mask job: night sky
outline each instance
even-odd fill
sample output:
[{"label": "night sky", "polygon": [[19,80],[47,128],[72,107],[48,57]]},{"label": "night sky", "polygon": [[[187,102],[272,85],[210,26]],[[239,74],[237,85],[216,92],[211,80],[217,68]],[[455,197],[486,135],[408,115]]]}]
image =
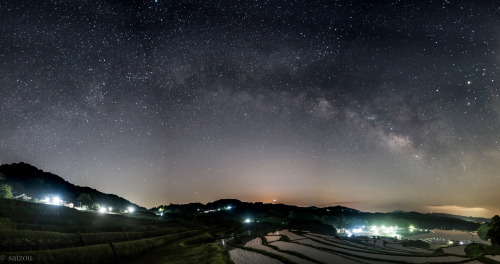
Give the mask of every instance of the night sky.
[{"label": "night sky", "polygon": [[251,202],[279,202],[304,206],[327,206],[340,205],[367,211],[417,210],[490,217],[500,212],[500,3],[496,1],[184,1],[73,1],[3,0],[0,4],[0,163],[26,162],[62,177],[72,183],[116,194],[146,207],[172,203],[207,202],[223,198],[234,198]]}]

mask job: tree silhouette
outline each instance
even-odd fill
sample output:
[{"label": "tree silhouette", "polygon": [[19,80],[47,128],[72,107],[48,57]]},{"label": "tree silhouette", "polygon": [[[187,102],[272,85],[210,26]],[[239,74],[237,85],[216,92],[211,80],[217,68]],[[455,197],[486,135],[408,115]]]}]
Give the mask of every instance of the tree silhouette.
[{"label": "tree silhouette", "polygon": [[0,184],[0,198],[9,198],[9,199],[13,197],[10,186],[6,184],[2,184],[1,186]]},{"label": "tree silhouette", "polygon": [[477,231],[478,236],[482,239],[485,240],[490,240],[493,245],[499,245],[500,243],[500,216],[496,215],[491,219],[490,223],[481,225]]},{"label": "tree silhouette", "polygon": [[494,245],[499,245],[500,241],[500,217],[497,215],[495,215],[492,219],[489,225],[490,225],[490,228],[487,233],[486,237],[490,239],[491,243]]},{"label": "tree silhouette", "polygon": [[[0,184],[0,198],[7,198],[9,199],[13,197],[12,193],[12,189],[10,185],[6,184]],[[0,182],[6,181],[5,180],[6,178],[3,173],[0,172]]]},{"label": "tree silhouette", "polygon": [[77,201],[81,202],[82,204],[86,205],[90,204],[91,200],[92,200],[90,194],[87,193],[83,193],[78,196]]},{"label": "tree silhouette", "polygon": [[488,240],[487,235],[487,234],[490,229],[490,225],[488,224],[482,224],[477,231],[477,235],[478,235],[480,239],[484,240]]}]

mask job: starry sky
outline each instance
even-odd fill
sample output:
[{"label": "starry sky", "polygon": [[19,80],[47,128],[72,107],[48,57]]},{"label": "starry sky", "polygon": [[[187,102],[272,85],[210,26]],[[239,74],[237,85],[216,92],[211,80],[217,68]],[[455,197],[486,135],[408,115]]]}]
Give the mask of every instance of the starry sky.
[{"label": "starry sky", "polygon": [[67,1],[5,0],[0,5],[0,163],[26,162],[58,175],[71,182],[119,195],[146,207],[172,203],[207,202],[223,198],[234,198],[251,202],[279,202],[304,206],[328,206],[341,205],[367,211],[417,210],[490,217],[500,212],[500,86],[500,3],[496,1],[232,1],[154,1]]}]

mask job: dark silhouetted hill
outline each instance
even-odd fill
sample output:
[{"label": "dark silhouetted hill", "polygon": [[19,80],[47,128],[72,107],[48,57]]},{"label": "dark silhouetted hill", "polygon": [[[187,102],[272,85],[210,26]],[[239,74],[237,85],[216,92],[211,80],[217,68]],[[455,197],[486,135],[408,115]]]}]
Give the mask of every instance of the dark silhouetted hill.
[{"label": "dark silhouetted hill", "polygon": [[246,219],[253,221],[265,222],[274,224],[295,225],[305,226],[309,223],[319,223],[337,228],[351,228],[357,226],[383,225],[390,226],[397,226],[405,228],[413,226],[423,229],[432,229],[436,228],[443,229],[477,230],[479,223],[464,220],[457,217],[451,217],[439,214],[424,214],[416,212],[409,212],[399,211],[388,213],[369,213],[346,207],[338,206],[322,208],[314,207],[300,207],[291,205],[264,203],[258,202],[254,203],[244,202],[233,199],[223,199],[205,204],[199,203],[193,203],[181,205],[177,204],[163,205],[149,210],[156,211],[161,210],[166,213],[182,215],[198,215],[198,217],[207,217],[214,219],[220,216],[227,217],[233,217],[235,221],[242,221]]},{"label": "dark silhouetted hill", "polygon": [[[90,208],[94,205],[98,204],[102,206],[113,207],[114,211],[125,210],[130,206],[140,209],[145,210],[145,208],[139,206],[123,198],[113,194],[106,194],[92,188],[73,185],[57,175],[43,171],[29,164],[22,163],[6,164],[0,166],[0,175],[4,178],[3,182],[11,186],[13,197],[19,196],[24,194],[32,199],[30,201],[40,202],[46,197],[58,196],[62,200],[68,203],[72,203],[76,206],[80,205],[80,200]],[[82,194],[91,199],[80,199]]]}]

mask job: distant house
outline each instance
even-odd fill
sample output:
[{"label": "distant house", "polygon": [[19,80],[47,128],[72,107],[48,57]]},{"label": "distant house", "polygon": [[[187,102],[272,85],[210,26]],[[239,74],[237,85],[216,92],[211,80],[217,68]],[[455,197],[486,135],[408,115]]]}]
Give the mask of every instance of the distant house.
[{"label": "distant house", "polygon": [[20,195],[12,198],[16,199],[23,200],[27,201],[32,200],[32,197],[27,196],[26,194],[21,194],[23,195]]},{"label": "distant house", "polygon": [[344,228],[339,228],[338,230],[337,228],[337,233],[342,234],[346,234],[348,230]]}]

